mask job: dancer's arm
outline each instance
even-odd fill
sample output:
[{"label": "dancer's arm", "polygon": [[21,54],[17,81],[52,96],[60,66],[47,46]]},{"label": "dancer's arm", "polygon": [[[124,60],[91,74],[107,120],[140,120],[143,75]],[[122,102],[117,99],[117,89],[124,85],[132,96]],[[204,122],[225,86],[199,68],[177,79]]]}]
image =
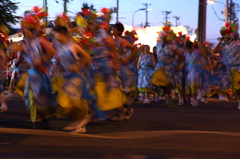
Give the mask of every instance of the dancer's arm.
[{"label": "dancer's arm", "polygon": [[53,47],[45,38],[41,37],[39,37],[39,39],[40,43],[43,48],[43,49],[48,53],[44,55],[43,59],[46,60],[46,61],[51,59],[54,54],[56,54],[56,51]]},{"label": "dancer's arm", "polygon": [[180,70],[180,67],[183,61],[183,55],[180,51],[180,50],[176,48],[176,49],[173,50],[173,51],[177,56],[178,54],[178,63],[176,67],[175,66],[175,70],[176,72]]},{"label": "dancer's arm", "polygon": [[223,41],[222,37],[219,42],[215,48],[214,47],[213,53],[217,53],[221,52],[222,48],[221,46]]},{"label": "dancer's arm", "polygon": [[78,45],[74,43],[73,44],[72,50],[74,54],[79,55],[82,57],[85,65],[89,65],[91,61],[91,56],[88,54],[90,53],[88,53],[84,50]]},{"label": "dancer's arm", "polygon": [[126,63],[130,61],[131,60],[137,59],[136,58],[136,54],[138,50],[138,48],[130,43],[125,39],[121,38],[121,45],[130,49],[131,49],[131,53],[127,58],[122,60],[122,63]]},{"label": "dancer's arm", "polygon": [[12,43],[9,47],[10,55],[11,55],[20,51],[23,51],[23,47],[22,47],[21,43]]}]

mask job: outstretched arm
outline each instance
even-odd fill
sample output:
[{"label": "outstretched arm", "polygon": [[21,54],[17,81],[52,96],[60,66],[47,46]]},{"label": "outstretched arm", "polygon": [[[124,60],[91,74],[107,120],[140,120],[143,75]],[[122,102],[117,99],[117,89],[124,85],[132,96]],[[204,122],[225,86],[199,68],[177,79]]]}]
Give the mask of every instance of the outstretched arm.
[{"label": "outstretched arm", "polygon": [[56,54],[56,52],[52,45],[44,38],[43,37],[39,37],[39,39],[40,43],[43,48],[43,49],[48,53],[44,55],[43,59],[46,60],[46,61],[51,59],[54,54]]},{"label": "outstretched arm", "polygon": [[220,39],[220,40],[216,47],[214,48],[213,53],[217,53],[221,52],[222,48],[221,49],[221,45],[223,41],[223,39]]},{"label": "outstretched arm", "polygon": [[183,61],[183,55],[180,51],[180,50],[176,48],[176,49],[172,51],[177,55],[178,55],[178,63],[175,69],[176,72],[180,70],[180,67]]},{"label": "outstretched arm", "polygon": [[138,48],[127,41],[127,40],[122,38],[122,45],[125,47],[129,48],[131,50],[131,54],[125,59],[121,62],[126,63],[128,62],[128,61],[136,59],[136,54],[138,50]]},{"label": "outstretched arm", "polygon": [[83,59],[85,65],[89,65],[91,61],[91,56],[88,54],[90,53],[88,53],[79,46],[80,45],[74,44],[74,52],[75,50],[76,54],[79,54]]}]

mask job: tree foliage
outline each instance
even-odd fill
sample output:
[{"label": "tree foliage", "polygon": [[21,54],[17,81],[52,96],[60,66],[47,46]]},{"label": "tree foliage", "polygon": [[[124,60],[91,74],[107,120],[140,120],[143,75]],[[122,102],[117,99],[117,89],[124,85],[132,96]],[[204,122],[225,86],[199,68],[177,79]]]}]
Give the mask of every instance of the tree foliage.
[{"label": "tree foliage", "polygon": [[18,8],[17,4],[19,4],[19,2],[13,2],[10,0],[1,0],[0,3],[0,24],[4,24],[5,25],[9,28],[11,28],[11,25],[16,24],[18,22],[19,18],[18,16],[14,15],[16,12],[16,11]]}]

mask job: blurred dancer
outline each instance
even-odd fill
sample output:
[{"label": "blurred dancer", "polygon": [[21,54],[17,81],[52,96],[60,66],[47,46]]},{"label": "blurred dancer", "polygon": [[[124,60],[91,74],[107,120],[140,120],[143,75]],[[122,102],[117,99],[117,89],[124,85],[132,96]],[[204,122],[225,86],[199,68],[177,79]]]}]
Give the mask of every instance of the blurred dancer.
[{"label": "blurred dancer", "polygon": [[[161,41],[157,43],[157,48],[158,62],[155,68],[155,73],[153,74],[153,78],[152,80],[153,84],[154,84],[163,88],[163,89],[167,94],[168,99],[166,103],[169,108],[173,106],[171,92],[173,88],[176,88],[176,82],[174,76],[175,71],[179,71],[181,65],[183,60],[183,56],[182,54],[177,47],[173,42],[175,36],[173,32],[170,27],[170,24],[167,23],[163,30],[160,34],[160,37]],[[175,56],[178,55],[178,60],[177,65],[174,64],[176,59]]]},{"label": "blurred dancer", "polygon": [[[72,123],[63,129],[70,130],[74,130],[71,132],[78,133],[82,133],[86,132],[85,126],[90,120],[91,115],[88,108],[86,93],[86,85],[83,78],[79,73],[84,65],[89,65],[91,59],[90,55],[86,52],[78,45],[71,40],[67,29],[65,26],[57,25],[54,29],[55,35],[55,39],[58,40],[54,42],[54,46],[57,51],[57,58],[60,64],[63,68],[61,73],[63,76],[63,81],[59,83],[57,91],[57,101],[60,107],[55,115],[59,116],[63,115],[68,116]],[[62,17],[57,17],[60,18]]]},{"label": "blurred dancer", "polygon": [[4,91],[3,81],[6,76],[7,63],[8,59],[6,52],[7,48],[7,40],[8,36],[7,35],[9,32],[8,28],[6,26],[2,25],[0,25],[0,36],[1,34],[0,39],[0,101],[1,103],[0,112],[2,112],[8,109],[8,106],[6,105],[3,93]]},{"label": "blurred dancer", "polygon": [[219,87],[218,93],[219,97],[219,100],[222,101],[228,102],[229,101],[228,98],[228,90],[230,86],[230,80],[229,75],[227,71],[227,68],[223,57],[221,56],[217,57],[216,58],[216,63],[213,68],[214,72],[214,76],[216,79],[217,84]]},{"label": "blurred dancer", "polygon": [[127,110],[123,106],[123,100],[124,98],[120,88],[121,83],[117,75],[117,71],[119,67],[119,59],[115,44],[113,39],[106,31],[109,26],[104,17],[98,17],[94,19],[91,25],[91,30],[96,40],[96,43],[93,50],[94,52],[92,57],[93,59],[93,64],[95,83],[95,90],[97,97],[97,105],[101,111],[109,111],[117,109],[119,110],[118,116],[116,120],[122,120],[125,118]]},{"label": "blurred dancer", "polygon": [[[129,42],[134,45],[135,44],[135,45],[137,48],[136,58],[133,60],[129,61],[130,75],[129,73],[130,82],[130,86],[131,94],[133,95],[134,99],[134,101],[137,101],[138,99],[139,93],[137,88],[138,74],[137,63],[139,56],[138,54],[139,50],[136,44],[135,43],[138,40],[138,36],[136,32],[134,31],[128,32],[130,31],[126,31],[125,34],[124,38]],[[131,53],[130,49],[127,49],[128,54],[132,54]]]},{"label": "blurred dancer", "polygon": [[151,79],[153,70],[154,70],[155,64],[156,64],[155,61],[154,55],[150,53],[150,47],[147,45],[145,45],[143,49],[145,51],[140,55],[137,66],[139,71],[138,72],[138,88],[141,93],[143,93],[142,100],[144,100],[144,103],[150,103],[149,95],[152,85]]},{"label": "blurred dancer", "polygon": [[[183,35],[180,33],[179,32],[179,36],[175,38],[175,40],[177,47],[183,56],[183,61],[181,65],[180,70],[174,73],[174,77],[176,81],[176,88],[179,96],[179,100],[178,105],[183,105],[184,103],[184,81],[185,83],[184,78],[185,80],[184,76],[185,72],[184,74],[185,69],[184,65],[185,61],[185,53],[186,51],[184,47],[184,41],[185,35]],[[178,55],[174,57],[176,57],[175,65],[177,66],[178,60]]]},{"label": "blurred dancer", "polygon": [[209,82],[207,81],[203,81],[203,74],[205,67],[210,67],[206,64],[208,63],[203,61],[206,61],[206,59],[203,54],[202,51],[196,41],[194,42],[189,41],[191,40],[187,40],[186,43],[187,54],[186,55],[186,63],[188,74],[187,81],[188,79],[188,84],[190,88],[192,96],[192,98],[191,102],[192,106],[198,106],[199,103],[197,97],[198,90],[202,90],[203,88],[203,82]]},{"label": "blurred dancer", "polygon": [[215,85],[216,83],[212,74],[212,70],[211,61],[213,57],[213,53],[211,49],[210,48],[210,44],[208,42],[204,42],[201,47],[203,59],[202,64],[204,68],[203,70],[202,79],[202,87],[200,91],[198,96],[201,97],[201,102],[206,103],[208,103],[208,97],[210,93],[210,85]]},{"label": "blurred dancer", "polygon": [[[119,71],[119,76],[121,80],[122,84],[122,91],[126,96],[126,100],[123,104],[127,107],[129,98],[127,98],[131,96],[130,88],[131,84],[130,74],[129,61],[136,59],[136,57],[137,47],[133,45],[125,39],[121,37],[124,30],[124,27],[122,23],[116,23],[113,27],[113,33],[112,33],[114,37],[115,43],[118,49],[120,66]],[[131,108],[127,108],[128,110],[128,118],[130,118],[133,112],[133,109]],[[133,96],[132,97],[133,99]]]},{"label": "blurred dancer", "polygon": [[13,96],[14,91],[14,87],[17,81],[21,75],[21,74],[26,72],[29,68],[28,64],[27,63],[24,59],[20,51],[19,53],[18,51],[17,56],[17,57],[12,60],[12,64],[11,66],[13,70],[10,79],[11,77],[10,82],[8,90],[8,95],[5,97],[9,97]]},{"label": "blurred dancer", "polygon": [[22,30],[24,35],[24,39],[19,43],[12,48],[12,52],[17,52],[21,51],[24,58],[31,67],[26,73],[22,75],[16,87],[17,91],[25,100],[25,104],[30,111],[31,120],[35,125],[35,122],[39,117],[41,120],[39,128],[43,128],[49,125],[49,123],[46,116],[50,114],[54,101],[52,93],[51,84],[49,77],[47,75],[47,71],[46,67],[51,57],[55,54],[55,50],[45,38],[39,35],[40,23],[39,18],[35,12],[36,11],[27,11],[21,21]]},{"label": "blurred dancer", "polygon": [[219,42],[217,46],[215,47],[214,52],[215,53],[220,53],[224,59],[225,63],[227,67],[227,71],[230,78],[230,79],[232,86],[233,89],[236,94],[238,102],[238,108],[240,111],[240,83],[239,79],[240,75],[240,68],[239,61],[240,63],[239,44],[238,26],[235,20],[232,24],[228,23],[226,23],[224,27],[220,30],[220,32],[223,37]]}]

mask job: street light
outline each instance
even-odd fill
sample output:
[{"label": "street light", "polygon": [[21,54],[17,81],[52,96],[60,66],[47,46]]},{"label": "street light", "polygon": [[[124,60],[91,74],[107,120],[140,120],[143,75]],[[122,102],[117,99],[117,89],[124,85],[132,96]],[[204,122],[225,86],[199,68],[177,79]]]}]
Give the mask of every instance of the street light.
[{"label": "street light", "polygon": [[223,3],[218,1],[212,0],[208,0],[208,4],[214,4],[216,1],[216,3],[220,3],[224,5],[226,4]]},{"label": "street light", "polygon": [[147,10],[144,8],[140,8],[142,9],[139,9],[133,13],[132,20],[132,27],[134,27],[134,17],[135,13],[138,13],[136,12],[143,10]]},{"label": "street light", "polygon": [[225,22],[228,22],[228,0],[226,0],[226,4],[223,3],[218,1],[212,0],[208,0],[208,4],[212,4],[216,2],[216,3],[220,3],[224,5],[226,9],[225,10],[225,14],[224,12],[225,18],[226,16]]}]

